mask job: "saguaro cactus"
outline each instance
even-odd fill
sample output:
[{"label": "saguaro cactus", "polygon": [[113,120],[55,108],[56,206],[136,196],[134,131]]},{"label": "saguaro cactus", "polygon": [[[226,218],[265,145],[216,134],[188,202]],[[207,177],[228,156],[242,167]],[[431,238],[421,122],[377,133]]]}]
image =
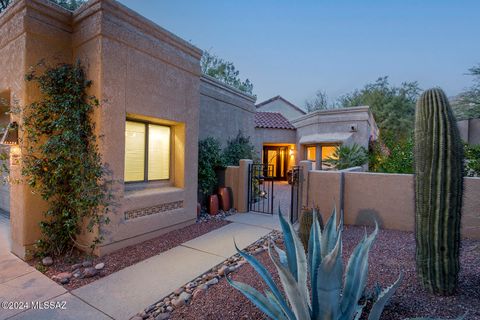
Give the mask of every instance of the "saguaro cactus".
[{"label": "saguaro cactus", "polygon": [[[319,223],[321,229],[323,230],[323,221],[319,211],[317,208],[307,208],[303,208],[300,217],[298,234],[306,252],[308,250],[308,246],[310,235],[311,228],[313,224],[314,215],[316,216]],[[316,214],[313,213],[316,212]]]},{"label": "saguaro cactus", "polygon": [[456,287],[458,279],[462,196],[463,190],[463,147],[455,119],[446,96],[441,89],[431,89],[424,92],[417,102],[415,120],[415,194],[416,216],[416,251],[417,273],[425,288],[433,293],[441,295],[449,295],[453,293]]}]

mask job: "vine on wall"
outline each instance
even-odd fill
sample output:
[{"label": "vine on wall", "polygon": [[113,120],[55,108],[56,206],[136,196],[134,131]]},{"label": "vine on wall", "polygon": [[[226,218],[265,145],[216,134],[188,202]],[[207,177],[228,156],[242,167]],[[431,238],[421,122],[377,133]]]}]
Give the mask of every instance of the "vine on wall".
[{"label": "vine on wall", "polygon": [[[91,118],[94,109],[100,105],[98,99],[85,93],[92,83],[86,79],[81,63],[74,64],[60,64],[54,67],[50,67],[41,62],[26,75],[26,81],[37,83],[42,94],[42,98],[24,108],[23,117],[23,128],[26,139],[22,170],[22,174],[33,191],[39,194],[48,204],[48,209],[44,212],[45,220],[40,223],[43,238],[36,243],[41,254],[59,255],[72,249],[75,244],[80,245],[76,239],[81,229],[81,224],[87,221],[87,230],[93,233],[94,227],[110,222],[106,217],[112,198],[109,186],[111,182],[106,179],[107,171],[98,149],[97,138],[94,132],[94,124]],[[103,238],[97,235],[90,246],[92,250]],[[40,68],[45,71],[39,73]]]}]

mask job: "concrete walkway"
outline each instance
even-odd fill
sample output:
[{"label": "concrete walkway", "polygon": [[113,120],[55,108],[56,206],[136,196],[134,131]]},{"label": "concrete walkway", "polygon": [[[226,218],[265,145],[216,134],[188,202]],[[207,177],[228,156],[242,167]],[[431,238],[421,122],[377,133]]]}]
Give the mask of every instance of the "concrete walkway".
[{"label": "concrete walkway", "polygon": [[0,319],[53,319],[129,319],[138,312],[167,295],[173,291],[236,253],[233,242],[234,238],[240,248],[245,248],[274,229],[279,229],[278,216],[249,213],[233,215],[227,219],[233,223],[184,243],[179,246],[117,272],[78,289],[68,292],[62,287],[9,253],[1,257],[0,272],[0,300],[23,301],[66,301],[66,310],[0,310]]}]

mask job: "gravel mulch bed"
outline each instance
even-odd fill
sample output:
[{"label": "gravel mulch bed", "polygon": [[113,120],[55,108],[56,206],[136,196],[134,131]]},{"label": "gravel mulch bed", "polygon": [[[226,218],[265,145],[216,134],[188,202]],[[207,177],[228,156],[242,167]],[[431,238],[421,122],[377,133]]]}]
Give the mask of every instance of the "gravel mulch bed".
[{"label": "gravel mulch bed", "polygon": [[[413,233],[388,230],[381,230],[370,253],[370,263],[368,287],[372,288],[377,281],[385,288],[395,281],[400,271],[404,272],[404,278],[402,284],[382,314],[382,319],[402,319],[416,317],[431,317],[454,318],[468,312],[466,319],[480,319],[480,240],[466,240],[462,241],[461,265],[462,269],[459,278],[459,287],[456,295],[449,297],[440,297],[429,294],[418,283],[415,271],[415,242]],[[267,319],[262,313],[241,294],[227,283],[225,278],[221,278],[218,284],[210,288],[202,295],[192,300],[188,305],[174,310],[171,315],[171,319],[193,319],[197,320],[206,319]],[[343,238],[343,248],[345,264],[353,249],[364,235],[364,227],[346,226]],[[261,291],[267,288],[260,278],[249,264],[245,264],[236,272],[231,275],[232,279],[250,284]],[[274,276],[275,280],[279,283],[279,279],[269,258],[268,253],[264,252],[256,256]],[[373,230],[368,228],[369,233]]]},{"label": "gravel mulch bed", "polygon": [[51,278],[58,274],[67,272],[72,273],[75,264],[85,261],[91,261],[93,267],[100,263],[105,263],[104,268],[98,272],[98,274],[92,277],[79,278],[71,277],[69,282],[62,285],[68,290],[72,290],[80,287],[113,273],[163,252],[173,248],[183,243],[231,223],[225,220],[215,219],[204,220],[183,228],[169,232],[153,239],[131,246],[124,248],[102,257],[95,257],[89,256],[79,251],[75,251],[69,256],[58,257],[54,259],[54,264],[48,267],[43,267],[40,260],[34,260],[30,263],[35,266],[46,275]]}]

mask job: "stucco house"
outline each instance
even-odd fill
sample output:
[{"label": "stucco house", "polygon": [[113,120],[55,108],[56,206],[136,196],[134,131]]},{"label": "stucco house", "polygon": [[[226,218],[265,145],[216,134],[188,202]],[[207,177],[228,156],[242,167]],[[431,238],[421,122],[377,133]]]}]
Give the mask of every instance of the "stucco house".
[{"label": "stucco house", "polygon": [[256,147],[264,163],[273,166],[276,178],[283,180],[287,179],[287,171],[304,159],[312,161],[314,170],[329,169],[322,163],[325,159],[331,156],[337,146],[357,144],[368,149],[369,142],[378,139],[379,131],[372,113],[368,106],[338,109],[322,110],[300,116],[290,120],[284,115],[292,110],[291,106],[287,106],[284,114],[281,108],[277,108],[277,112],[256,112],[255,127]]},{"label": "stucco house", "polygon": [[[313,160],[317,169],[321,169],[321,160],[338,144],[355,142],[364,146],[378,135],[378,129],[368,107],[321,111],[308,114],[283,98],[278,96],[256,105],[256,98],[226,85],[213,78],[201,74],[200,66],[201,50],[119,3],[114,0],[90,0],[75,11],[71,12],[46,0],[17,0],[0,15],[0,93],[2,100],[0,122],[3,126],[15,122],[21,124],[22,114],[4,114],[9,104],[27,105],[40,98],[38,88],[23,79],[29,68],[43,59],[53,63],[72,63],[78,60],[84,65],[87,77],[93,81],[89,92],[103,102],[101,108],[95,110],[96,135],[103,137],[99,140],[99,149],[112,174],[114,195],[117,205],[109,218],[112,222],[91,234],[84,232],[78,240],[88,244],[95,235],[102,234],[105,240],[97,247],[95,254],[102,255],[132,244],[138,243],[192,223],[196,220],[198,141],[210,136],[216,137],[223,145],[241,131],[251,138],[263,162],[275,166],[276,179],[285,180],[289,169],[303,159]],[[40,235],[38,224],[42,219],[46,204],[22,182],[0,187],[0,208],[10,213],[10,228],[13,253],[24,259]],[[19,129],[20,138],[16,144],[5,147],[9,153],[9,165],[12,179],[21,179],[21,162],[26,142]]]}]

